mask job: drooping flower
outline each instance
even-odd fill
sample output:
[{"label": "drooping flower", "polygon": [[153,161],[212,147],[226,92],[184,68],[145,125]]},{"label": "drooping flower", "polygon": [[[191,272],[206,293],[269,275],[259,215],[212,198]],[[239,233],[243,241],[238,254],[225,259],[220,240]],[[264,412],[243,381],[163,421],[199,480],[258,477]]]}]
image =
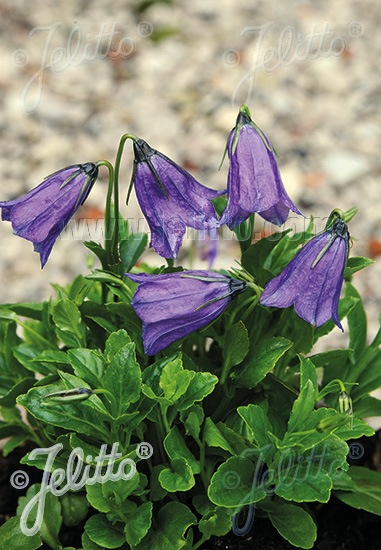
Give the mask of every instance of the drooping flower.
[{"label": "drooping flower", "polygon": [[338,315],[338,306],[341,288],[343,283],[343,274],[349,251],[349,235],[346,222],[341,219],[336,219],[330,228],[308,241],[279,275],[268,282],[260,299],[260,305],[286,308],[293,304],[296,312],[301,318],[317,327],[322,325],[332,317],[337,326],[343,330]]},{"label": "drooping flower", "polygon": [[220,221],[220,225],[227,224],[229,228],[233,229],[244,221],[253,213],[258,213],[266,220],[277,225],[282,225],[286,220],[290,210],[301,215],[301,213],[288,196],[283,185],[272,145],[265,135],[250,118],[250,112],[246,106],[242,106],[236,121],[236,126],[232,131],[228,139],[227,148],[230,164],[228,176],[228,202]]},{"label": "drooping flower", "polygon": [[137,314],[143,322],[143,330],[142,334],[145,352],[149,355],[154,355],[175,341],[193,332],[206,325],[218,317],[224,310],[233,296],[245,291],[247,287],[246,282],[209,271],[194,270],[190,271],[156,275],[146,274],[126,274],[132,281],[140,283],[135,293],[131,304]]},{"label": "drooping flower", "polygon": [[134,143],[134,149],[135,155],[133,180],[138,201],[151,230],[151,245],[157,253],[163,257],[171,259],[176,258],[187,226],[197,229],[212,230],[218,226],[218,221],[213,204],[211,200],[225,193],[227,191],[215,191],[200,184],[185,170],[161,153],[153,149],[143,140],[137,139]]},{"label": "drooping flower", "polygon": [[2,211],[2,219],[11,222],[14,234],[34,243],[34,250],[40,254],[41,268],[45,265],[56,239],[79,207],[86,199],[98,175],[98,166],[93,163],[86,163],[67,167],[48,176],[42,183],[20,198],[13,200],[0,202],[0,207]]}]

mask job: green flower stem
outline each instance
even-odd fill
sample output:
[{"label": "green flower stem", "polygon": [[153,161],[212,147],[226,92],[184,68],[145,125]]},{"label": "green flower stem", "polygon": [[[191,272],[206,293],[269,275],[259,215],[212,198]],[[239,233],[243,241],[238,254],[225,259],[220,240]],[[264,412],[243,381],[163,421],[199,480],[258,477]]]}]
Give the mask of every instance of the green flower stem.
[{"label": "green flower stem", "polygon": [[118,405],[114,396],[110,391],[103,389],[97,389],[92,391],[95,394],[101,394],[106,396],[109,400],[111,404],[111,415],[115,418],[117,418],[118,414]]},{"label": "green flower stem", "polygon": [[174,268],[174,259],[166,258],[166,261],[168,265],[168,268]]},{"label": "green flower stem", "polygon": [[[111,243],[111,228],[110,224],[111,216],[111,203],[113,187],[114,177],[114,171],[113,167],[110,162],[104,160],[97,162],[97,166],[106,166],[109,172],[108,191],[107,189],[106,203],[104,215],[105,225],[105,238],[104,247],[107,253],[107,257],[109,266],[111,266],[114,262],[112,256],[112,252],[110,247]],[[103,270],[108,267],[102,265]]]},{"label": "green flower stem", "polygon": [[137,137],[133,134],[126,133],[121,137],[118,148],[115,161],[114,184],[114,227],[111,245],[112,255],[115,265],[119,260],[119,254],[118,250],[119,244],[119,174],[121,159],[125,143],[127,139],[137,140]]},{"label": "green flower stem", "polygon": [[160,404],[161,414],[161,415],[163,422],[164,427],[167,434],[169,433],[170,429],[170,427],[167,416],[168,405],[166,405]]},{"label": "green flower stem", "polygon": [[209,484],[209,483],[205,470],[205,444],[201,442],[201,440],[197,436],[196,441],[196,442],[199,447],[200,451],[200,473],[201,479],[205,489],[205,491],[207,491]]},{"label": "green flower stem", "polygon": [[[243,255],[252,243],[254,233],[255,217],[255,213],[250,215],[250,216],[247,222],[245,222],[233,230],[237,236],[241,252],[241,255]],[[241,239],[241,233],[243,230],[243,235]]]}]

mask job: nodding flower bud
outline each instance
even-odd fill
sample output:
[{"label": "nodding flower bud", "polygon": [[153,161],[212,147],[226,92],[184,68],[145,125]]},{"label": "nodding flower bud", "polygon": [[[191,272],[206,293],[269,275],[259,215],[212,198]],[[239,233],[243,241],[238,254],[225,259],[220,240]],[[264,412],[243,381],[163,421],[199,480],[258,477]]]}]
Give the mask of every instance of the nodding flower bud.
[{"label": "nodding flower bud", "polygon": [[75,389],[65,390],[50,393],[41,397],[40,401],[44,402],[61,404],[87,400],[94,393],[92,390],[85,388],[73,388]]},{"label": "nodding flower bud", "polygon": [[326,432],[331,432],[335,429],[342,426],[346,425],[348,421],[348,416],[345,414],[336,414],[338,415],[328,417],[321,420],[318,423],[316,430],[321,433]]},{"label": "nodding flower bud", "polygon": [[234,296],[245,291],[247,287],[247,282],[209,271],[196,270],[156,275],[142,273],[138,274],[125,274],[133,281],[139,283],[131,304],[137,314],[143,322],[143,330],[142,335],[145,351],[149,355],[154,355],[175,341],[201,328],[217,318],[224,310]]},{"label": "nodding flower bud", "polygon": [[346,391],[342,391],[339,396],[339,406],[340,412],[345,413],[345,412],[349,414],[350,415],[352,415],[353,411],[352,404],[352,400],[349,395]]}]

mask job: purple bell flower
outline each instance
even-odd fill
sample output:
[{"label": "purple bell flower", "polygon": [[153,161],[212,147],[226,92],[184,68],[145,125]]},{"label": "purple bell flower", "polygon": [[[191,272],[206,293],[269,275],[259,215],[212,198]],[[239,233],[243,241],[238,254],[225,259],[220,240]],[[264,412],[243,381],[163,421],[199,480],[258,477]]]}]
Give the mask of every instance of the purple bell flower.
[{"label": "purple bell flower", "polygon": [[221,225],[225,224],[232,229],[244,222],[252,213],[258,213],[267,221],[280,226],[286,221],[290,210],[301,215],[301,213],[288,196],[284,188],[276,160],[274,150],[269,140],[250,118],[250,112],[246,106],[242,106],[237,119],[236,126],[232,131],[228,139],[227,148],[230,164],[228,176],[228,202],[220,221]]},{"label": "purple bell flower", "polygon": [[224,310],[233,296],[245,291],[247,287],[246,282],[239,280],[210,271],[196,270],[190,271],[156,275],[146,274],[126,274],[132,281],[140,283],[130,304],[143,322],[142,336],[144,343],[145,354],[154,355],[175,341],[201,328],[217,318]]},{"label": "purple bell flower", "polygon": [[50,175],[39,185],[23,196],[14,200],[0,202],[0,207],[2,211],[2,219],[11,222],[14,234],[34,243],[34,250],[40,254],[41,267],[43,268],[50,254],[55,241],[78,208],[84,202],[97,178],[98,174],[98,168],[93,162],[80,165],[72,165]]},{"label": "purple bell flower", "polygon": [[268,282],[260,299],[260,305],[284,308],[294,305],[296,313],[303,319],[317,327],[322,325],[332,318],[337,326],[343,330],[338,315],[338,306],[341,288],[344,280],[343,275],[349,252],[349,235],[346,222],[340,219],[336,219],[331,228],[308,241],[279,275]]},{"label": "purple bell flower", "polygon": [[143,140],[137,139],[134,143],[135,160],[132,180],[134,181],[137,198],[143,213],[147,220],[151,231],[151,244],[156,252],[163,257],[170,259],[176,258],[187,226],[200,230],[211,230],[219,226],[218,221],[213,204],[211,200],[225,193],[226,191],[215,191],[200,184],[185,170],[161,153],[153,149]]}]

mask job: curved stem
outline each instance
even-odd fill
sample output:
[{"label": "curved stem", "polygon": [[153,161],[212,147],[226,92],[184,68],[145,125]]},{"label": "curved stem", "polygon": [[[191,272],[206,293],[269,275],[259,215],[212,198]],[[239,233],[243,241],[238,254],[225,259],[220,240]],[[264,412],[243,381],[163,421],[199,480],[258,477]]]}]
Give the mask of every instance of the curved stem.
[{"label": "curved stem", "polygon": [[[111,238],[111,228],[110,224],[111,214],[111,203],[113,187],[114,175],[114,171],[113,167],[110,162],[103,160],[97,163],[97,166],[106,166],[109,171],[109,178],[107,194],[106,199],[106,203],[104,215],[105,223],[105,228],[104,247],[107,253],[107,260],[110,267],[114,262],[112,256],[112,252],[110,248]],[[101,267],[106,268],[106,265]]]},{"label": "curved stem", "polygon": [[114,263],[118,263],[119,259],[118,247],[119,245],[119,177],[119,172],[121,160],[122,155],[125,143],[127,139],[137,140],[137,138],[134,134],[126,133],[121,137],[118,148],[115,161],[114,186],[114,229],[112,237],[111,249],[113,255]]}]

